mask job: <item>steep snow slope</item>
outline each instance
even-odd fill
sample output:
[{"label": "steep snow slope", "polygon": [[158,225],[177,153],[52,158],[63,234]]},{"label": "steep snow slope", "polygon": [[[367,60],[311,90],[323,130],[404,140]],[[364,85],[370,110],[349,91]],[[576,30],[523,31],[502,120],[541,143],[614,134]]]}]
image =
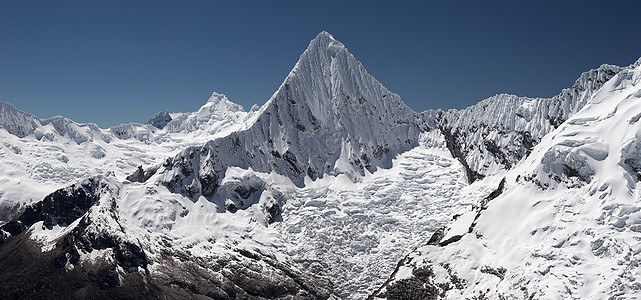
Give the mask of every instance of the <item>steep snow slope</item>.
[{"label": "steep snow slope", "polygon": [[[620,109],[601,114],[601,107],[616,107],[608,100],[619,92],[636,99],[640,91],[629,90],[638,80],[638,71],[606,65],[582,75],[572,88],[551,99],[533,99],[500,94],[463,111],[428,111],[418,115],[373,78],[340,42],[324,31],[312,41],[282,85],[266,104],[246,112],[216,92],[196,113],[160,113],[146,124],[126,124],[103,130],[91,125],[77,124],[60,117],[42,120],[0,104],[0,162],[0,203],[32,203],[19,215],[16,206],[5,205],[5,221],[0,220],[0,265],[7,283],[12,273],[21,275],[0,289],[0,294],[26,298],[59,295],[155,298],[326,298],[363,299],[385,281],[403,255],[429,241],[432,246],[422,247],[405,258],[385,288],[387,298],[415,293],[425,296],[519,296],[562,297],[565,285],[574,295],[601,297],[608,286],[632,294],[638,284],[627,275],[638,273],[633,241],[638,238],[637,177],[641,172],[636,141],[618,148],[614,142],[633,137],[641,112],[632,101],[620,100]],[[585,129],[589,123],[612,131],[625,122],[631,128],[622,135],[595,139],[596,134]],[[603,261],[622,275],[620,281],[598,279],[594,265]],[[455,223],[447,229],[436,230],[458,212]],[[486,178],[468,186],[464,174],[471,179]],[[597,282],[593,291],[578,284]],[[593,237],[588,246],[579,239],[585,235]],[[562,278],[547,280],[546,273]],[[532,252],[529,245],[542,245]],[[572,116],[588,103],[586,110]]]},{"label": "steep snow slope", "polygon": [[327,174],[345,174],[355,181],[367,170],[372,172],[381,167],[389,168],[393,157],[416,146],[422,124],[419,116],[403,103],[399,96],[388,91],[368,73],[343,45],[326,32],[321,32],[311,43],[279,89],[257,113],[257,117],[248,129],[232,133],[224,138],[213,140],[201,147],[187,149],[165,163],[158,171],[161,177],[157,179],[174,191],[196,196],[200,194],[207,196],[206,188],[215,186],[228,167],[251,168],[256,171],[268,173],[274,171],[288,177],[300,186],[306,176],[315,179]]},{"label": "steep snow slope", "polygon": [[594,93],[607,81],[623,68],[610,65],[603,65],[598,68],[581,74],[571,88],[565,89],[558,95],[550,99],[521,97],[504,94],[491,97],[463,110],[437,111],[425,112],[430,114],[446,137],[451,151],[468,169],[468,178],[470,182],[508,170],[529,154],[533,146],[539,143],[542,138],[582,108]]},{"label": "steep snow slope", "polygon": [[585,107],[541,140],[527,159],[506,174],[501,183],[496,177],[474,185],[497,187],[494,191],[478,198],[478,205],[460,216],[444,231],[434,235],[430,245],[422,247],[411,253],[402,261],[398,270],[379,296],[397,300],[408,293],[429,297],[468,298],[482,295],[489,298],[546,299],[635,299],[641,292],[639,259],[641,234],[641,169],[639,164],[641,129],[641,67],[638,63],[617,74],[590,98]]}]

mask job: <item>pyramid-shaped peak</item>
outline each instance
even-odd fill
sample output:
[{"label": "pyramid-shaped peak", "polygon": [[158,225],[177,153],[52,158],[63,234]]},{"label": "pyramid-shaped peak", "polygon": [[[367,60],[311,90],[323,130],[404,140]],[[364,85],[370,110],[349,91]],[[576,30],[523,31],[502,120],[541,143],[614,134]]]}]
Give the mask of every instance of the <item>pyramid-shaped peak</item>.
[{"label": "pyramid-shaped peak", "polygon": [[323,31],[319,33],[313,41],[324,41],[337,42],[335,38],[328,32],[327,31]]},{"label": "pyramid-shaped peak", "polygon": [[[363,109],[363,103],[368,102],[368,107],[386,110],[387,106],[401,107],[408,112],[400,113],[394,115],[408,115],[412,114],[397,95],[390,92],[379,82],[367,72],[360,62],[349,52],[345,46],[326,31],[322,31],[310,42],[308,47],[301,55],[298,61],[279,89],[272,97],[273,102],[281,102],[276,104],[281,107],[285,105],[305,105],[310,113],[318,120],[323,120],[327,119],[326,115],[334,115],[339,114],[337,110],[339,106],[349,103],[350,109],[359,110]],[[350,114],[345,112],[346,116]]]},{"label": "pyramid-shaped peak", "polygon": [[339,52],[346,51],[345,46],[340,42],[335,39],[331,34],[326,31],[321,31],[310,43],[308,47],[305,51],[300,58],[311,55],[316,56],[326,54],[328,54],[333,57]]}]

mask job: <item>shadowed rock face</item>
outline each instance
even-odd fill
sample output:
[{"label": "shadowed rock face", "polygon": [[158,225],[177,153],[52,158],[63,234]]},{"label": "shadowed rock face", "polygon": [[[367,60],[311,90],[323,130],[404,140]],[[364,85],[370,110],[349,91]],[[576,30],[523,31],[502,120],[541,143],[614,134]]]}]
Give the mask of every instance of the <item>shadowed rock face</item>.
[{"label": "shadowed rock face", "polygon": [[149,124],[159,129],[163,129],[172,119],[168,111],[163,111],[158,113],[153,117],[149,120],[148,120],[146,124]]},{"label": "shadowed rock face", "polygon": [[[50,229],[56,225],[68,225],[85,214],[96,202],[100,196],[97,190],[101,185],[99,177],[89,179],[80,184],[74,185],[68,188],[58,190],[47,196],[41,201],[26,207],[23,213],[17,218],[0,227],[0,228],[14,237],[37,222],[42,221],[44,226]],[[0,243],[6,239],[0,239]]]},{"label": "shadowed rock face", "polygon": [[[3,271],[0,275],[0,295],[15,299],[48,299],[52,298],[79,299],[94,298],[141,299],[182,299],[206,296],[212,299],[327,299],[331,290],[331,285],[328,280],[318,280],[310,270],[308,274],[300,273],[268,256],[247,251],[239,251],[212,261],[190,260],[177,260],[171,257],[186,257],[186,253],[173,253],[162,261],[158,261],[158,271],[151,273],[143,266],[136,271],[126,272],[118,265],[135,256],[127,257],[118,264],[105,260],[98,260],[93,262],[76,263],[72,269],[68,268],[65,259],[77,253],[77,245],[70,242],[79,236],[69,236],[52,250],[47,252],[41,252],[40,246],[29,238],[29,234],[25,232],[9,240],[0,247],[0,267]],[[116,250],[126,255],[130,249]]]},{"label": "shadowed rock face", "polygon": [[[160,290],[156,285],[145,283],[146,272],[134,272],[129,270],[147,271],[147,259],[143,250],[136,244],[110,231],[94,231],[91,226],[97,221],[88,212],[99,202],[101,197],[108,196],[115,191],[106,179],[99,175],[67,188],[58,190],[46,197],[41,201],[27,207],[19,217],[0,228],[9,234],[5,234],[0,249],[0,267],[3,271],[0,278],[3,284],[0,288],[0,294],[19,299],[48,298],[81,298],[101,296],[112,298],[123,298],[128,297],[152,299]],[[42,251],[41,245],[31,239],[32,231],[26,230],[42,220],[42,227],[51,229],[55,226],[66,226],[78,221],[72,230],[57,240],[54,247],[48,251]],[[111,259],[100,259],[90,262],[81,262],[82,254],[107,249],[112,253]]]},{"label": "shadowed rock face", "polygon": [[153,283],[145,280],[145,273],[134,272],[130,273],[118,271],[117,266],[106,261],[100,261],[90,264],[79,264],[70,270],[65,268],[64,258],[75,251],[73,245],[63,241],[52,250],[47,252],[42,252],[39,245],[30,239],[28,233],[24,232],[0,245],[0,270],[0,279],[3,283],[0,287],[0,294],[6,299],[47,299],[62,298],[69,299],[104,298],[121,298],[154,299],[161,294],[162,290]]}]

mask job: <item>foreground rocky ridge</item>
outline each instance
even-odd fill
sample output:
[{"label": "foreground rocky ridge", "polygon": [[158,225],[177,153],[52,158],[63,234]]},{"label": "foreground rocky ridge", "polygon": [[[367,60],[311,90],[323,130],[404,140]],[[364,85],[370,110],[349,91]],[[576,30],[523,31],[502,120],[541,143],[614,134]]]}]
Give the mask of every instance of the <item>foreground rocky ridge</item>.
[{"label": "foreground rocky ridge", "polygon": [[214,299],[250,299],[283,298],[326,299],[330,296],[331,285],[327,279],[316,275],[312,270],[301,271],[271,255],[238,247],[215,251],[206,258],[195,256],[171,243],[171,239],[163,234],[155,242],[163,242],[165,247],[151,248],[148,241],[142,242],[121,217],[126,215],[117,204],[123,186],[112,176],[98,176],[50,194],[41,202],[28,206],[20,217],[0,227],[2,235],[0,247],[0,267],[3,271],[0,295],[20,299],[62,297],[66,298],[107,297],[111,298],[178,299],[202,296]]}]

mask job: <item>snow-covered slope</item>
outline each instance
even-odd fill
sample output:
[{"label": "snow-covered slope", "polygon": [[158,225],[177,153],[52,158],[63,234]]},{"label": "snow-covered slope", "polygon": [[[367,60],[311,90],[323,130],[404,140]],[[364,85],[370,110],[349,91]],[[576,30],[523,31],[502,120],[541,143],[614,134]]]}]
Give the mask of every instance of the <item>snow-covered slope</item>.
[{"label": "snow-covered slope", "polygon": [[478,205],[459,216],[444,230],[434,235],[430,244],[411,253],[400,263],[397,271],[378,296],[390,299],[401,299],[403,294],[412,293],[437,297],[458,298],[484,297],[489,298],[542,299],[635,299],[641,292],[639,259],[641,234],[640,154],[641,144],[641,67],[636,64],[617,74],[592,95],[583,108],[542,139],[527,158],[502,177],[494,177],[466,188],[470,190],[486,190],[485,194],[477,198]]},{"label": "snow-covered slope", "polygon": [[[31,193],[33,201],[16,198],[32,205],[22,208],[25,213],[6,217],[13,220],[2,227],[5,251],[38,245],[44,254],[31,258],[45,264],[52,256],[81,257],[64,264],[65,268],[81,271],[72,276],[85,278],[87,266],[114,262],[100,278],[109,281],[108,288],[117,295],[124,288],[132,288],[123,278],[137,278],[149,283],[141,290],[147,295],[157,295],[159,285],[178,286],[169,292],[181,295],[207,295],[214,298],[242,295],[317,298],[328,298],[333,289],[327,278],[341,272],[345,277],[362,279],[336,283],[343,297],[360,297],[382,281],[405,250],[420,244],[417,224],[442,225],[447,215],[447,208],[456,204],[442,202],[463,183],[460,168],[445,149],[443,139],[432,137],[412,154],[393,162],[395,157],[418,146],[422,123],[420,116],[403,104],[399,96],[388,91],[370,75],[342,44],[325,32],[313,40],[281,87],[263,107],[246,112],[217,93],[196,113],[182,114],[158,114],[147,124],[127,124],[104,130],[95,128],[101,139],[89,139],[70,145],[65,134],[54,134],[50,140],[39,139],[34,133],[44,125],[35,117],[34,131],[27,130],[22,137],[5,131],[9,143],[3,148],[8,160],[17,165],[9,173],[27,169],[31,164],[57,157],[52,151],[38,151],[50,146],[66,156],[55,163],[86,169],[85,176],[70,170],[69,175],[84,177],[115,169],[109,180],[109,201],[94,201],[88,207],[74,208],[72,217],[56,217],[55,227],[22,220],[48,200],[37,202],[38,198],[75,181],[65,176],[54,186],[49,177],[39,178],[26,171],[9,184],[30,187],[43,183],[38,194]],[[351,193],[351,203],[343,203],[343,196],[333,201],[343,207],[335,208],[343,217],[330,219],[338,225],[360,214],[350,206],[376,198],[370,208],[385,210],[390,201],[395,202],[400,212],[387,216],[379,210],[361,220],[363,225],[371,227],[370,220],[387,224],[381,237],[359,231],[349,232],[338,226],[323,231],[325,235],[341,234],[345,240],[335,240],[337,250],[312,263],[307,252],[320,250],[305,243],[312,240],[311,231],[294,229],[308,226],[306,214],[313,210],[294,214],[298,199],[319,195],[307,204],[326,200],[317,190],[332,189],[342,195],[335,183],[354,180],[373,190],[386,182],[392,185],[395,172],[370,174],[382,168],[406,170],[407,183],[385,193]],[[416,199],[400,196],[406,193],[420,195],[418,186],[433,187],[433,196],[439,199],[419,210],[425,212],[403,217],[401,207],[411,207]],[[143,250],[145,264],[133,268],[117,264],[125,241]],[[67,244],[60,241],[89,239],[105,235],[123,237],[105,245]],[[405,160],[413,161],[424,157],[433,162],[434,174],[413,169]],[[367,252],[380,262],[371,268],[368,258],[346,261],[345,254]],[[75,205],[77,187],[53,193],[68,195],[59,199],[68,206]],[[88,158],[81,147],[99,147],[103,155],[91,156],[94,161],[78,162]],[[29,252],[3,259],[2,266],[11,266]],[[77,220],[102,219],[90,228],[76,225]],[[292,219],[284,223],[283,210],[292,211]],[[368,247],[350,243],[365,238],[369,241]],[[188,147],[167,161],[167,154]],[[185,279],[176,281],[171,274],[185,274]],[[425,221],[423,214],[432,213],[435,217]],[[267,290],[276,283],[284,288]],[[131,280],[137,289],[140,281]],[[50,285],[55,276],[44,281]],[[28,284],[21,291],[32,290]]]},{"label": "snow-covered slope", "polygon": [[343,45],[326,32],[321,32],[311,43],[279,89],[259,111],[248,129],[234,132],[223,138],[213,140],[201,147],[188,148],[159,167],[153,167],[159,174],[158,180],[175,192],[186,193],[195,197],[199,195],[210,196],[206,189],[213,189],[229,167],[251,168],[256,171],[269,173],[273,171],[289,178],[300,187],[306,177],[314,179],[327,175],[345,174],[355,182],[366,170],[372,172],[382,167],[390,168],[392,158],[416,146],[419,134],[423,127],[421,118],[401,101],[399,96],[388,91],[368,73]]},{"label": "snow-covered slope", "polygon": [[[239,218],[240,222],[218,218],[222,224],[208,224],[217,213],[214,204],[206,202],[196,204],[179,197],[171,197],[166,190],[156,190],[152,187],[133,186],[128,182],[118,182],[112,174],[91,178],[48,195],[43,201],[28,206],[20,217],[2,226],[0,245],[3,254],[0,258],[1,280],[0,295],[15,298],[47,298],[51,297],[82,298],[98,295],[102,298],[179,299],[191,298],[220,299],[249,299],[282,298],[327,299],[332,287],[327,280],[309,271],[303,271],[271,253],[268,247],[262,247],[268,252],[261,252],[248,246],[264,241],[256,237],[249,236],[249,241],[242,242],[247,236],[237,237],[248,218]],[[174,224],[180,229],[178,234],[168,232]],[[175,241],[177,235],[184,242]],[[226,233],[233,236],[225,239]],[[173,209],[180,211],[179,217]],[[172,211],[173,215],[163,214]]]},{"label": "snow-covered slope", "polygon": [[164,111],[157,114],[145,124],[131,123],[112,127],[108,130],[122,140],[133,139],[147,143],[174,145],[184,148],[188,146],[201,145],[209,140],[227,135],[232,132],[240,130],[254,118],[255,107],[248,113],[239,105],[230,101],[225,95],[214,92],[204,105],[197,112],[185,113],[171,113]]},{"label": "snow-covered slope", "polygon": [[[94,124],[79,124],[62,117],[43,119],[24,113],[8,103],[0,102],[0,164],[0,224],[10,219],[23,205],[42,199],[47,194],[84,178],[109,171],[114,171],[119,178],[124,178],[135,171],[138,166],[158,164],[165,160],[167,156],[174,155],[186,147],[203,144],[211,139],[226,135],[241,128],[255,113],[245,113],[239,105],[230,102],[223,94],[213,93],[210,99],[197,112],[181,114],[160,129],[151,124],[125,124],[106,129],[100,129]],[[167,121],[168,114],[159,114],[153,119],[163,118]]]},{"label": "snow-covered slope", "polygon": [[[641,172],[639,137],[639,62],[627,69],[606,65],[583,74],[571,88],[550,99],[497,95],[465,110],[415,112],[373,78],[349,52],[327,32],[322,32],[311,42],[281,86],[262,107],[255,106],[248,112],[216,92],[196,113],[159,113],[145,124],[125,124],[106,129],[58,117],[42,120],[0,102],[0,279],[0,296],[34,298],[61,295],[78,298],[96,297],[252,299],[364,299],[378,288],[377,297],[447,297],[600,298],[637,293],[638,266],[639,198],[637,187]],[[618,276],[603,278],[601,264]]]},{"label": "snow-covered slope", "polygon": [[423,114],[431,117],[447,138],[450,151],[468,168],[468,178],[470,182],[508,170],[529,154],[533,146],[539,143],[542,138],[582,108],[596,91],[623,68],[610,65],[603,65],[580,75],[571,88],[565,89],[559,94],[550,99],[521,97],[513,95],[503,94],[491,97],[463,110],[431,111]]}]

